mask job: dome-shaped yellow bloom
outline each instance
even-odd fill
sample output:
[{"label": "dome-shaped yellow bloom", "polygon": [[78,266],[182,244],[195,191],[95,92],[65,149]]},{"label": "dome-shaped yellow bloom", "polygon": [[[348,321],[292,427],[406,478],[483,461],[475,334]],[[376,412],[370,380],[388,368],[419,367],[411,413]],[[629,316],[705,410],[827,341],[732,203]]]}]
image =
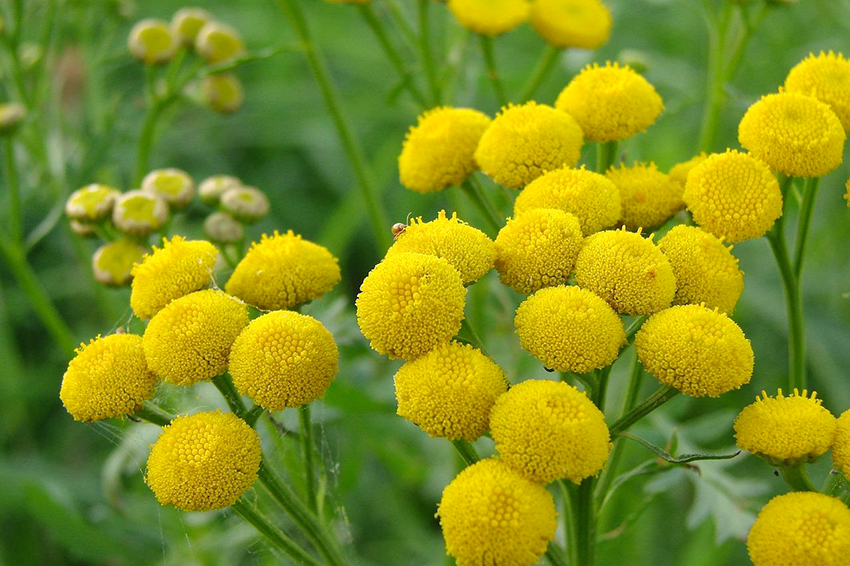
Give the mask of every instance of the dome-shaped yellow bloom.
[{"label": "dome-shaped yellow bloom", "polygon": [[747,544],[750,558],[755,566],[844,566],[850,553],[850,509],[838,499],[814,492],[794,492],[775,497],[762,509],[748,535]]},{"label": "dome-shaped yellow bloom", "polygon": [[846,477],[850,478],[850,409],[841,414],[837,421],[836,431],[832,447],[832,458],[835,468],[839,470]]},{"label": "dome-shaped yellow bloom", "polygon": [[559,48],[577,47],[587,49],[595,49],[605,44],[610,36],[612,21],[610,12],[607,7],[598,0],[534,0],[531,5],[530,22],[538,33],[549,44]]},{"label": "dome-shaped yellow bloom", "polygon": [[246,395],[259,405],[270,411],[278,411],[290,407],[299,407],[322,397],[338,372],[338,351],[332,335],[320,322],[312,317],[289,311],[273,311],[252,321],[242,332],[233,344],[228,367],[234,384],[242,395]]},{"label": "dome-shaped yellow bloom", "polygon": [[583,165],[580,169],[564,168],[546,173],[531,182],[517,197],[514,203],[514,214],[519,215],[530,210],[540,208],[558,209],[573,215],[579,220],[583,234],[587,236],[604,229],[612,227],[620,218],[622,211],[619,191],[612,181],[605,176],[586,170]]},{"label": "dome-shaped yellow bloom", "polygon": [[496,449],[503,461],[533,481],[546,483],[559,479],[568,479],[576,483],[599,472],[607,461],[611,445],[609,431],[602,413],[585,394],[567,383],[542,380],[528,380],[513,387],[498,399],[491,413],[491,434],[496,444]]},{"label": "dome-shaped yellow bloom", "polygon": [[645,239],[639,234],[622,230],[600,232],[588,237],[576,261],[575,279],[579,286],[588,290],[601,297],[618,312],[633,315],[645,315],[652,314],[668,307],[675,296],[676,284],[672,266],[651,239]]},{"label": "dome-shaped yellow bloom", "polygon": [[257,434],[247,423],[231,413],[206,412],[176,418],[168,425],[152,447],[147,464],[146,482],[162,505],[172,505],[184,511],[207,511],[220,509],[235,503],[256,481],[262,454],[260,440]]},{"label": "dome-shaped yellow bloom", "polygon": [[622,320],[606,302],[591,292],[574,286],[540,289],[518,307],[514,321],[521,347],[532,354],[549,369],[564,372],[586,373],[610,365],[618,356],[620,347],[625,343],[626,338]]},{"label": "dome-shaped yellow bloom", "polygon": [[466,290],[458,273],[445,259],[418,253],[399,253],[386,258],[375,267],[363,281],[356,302],[358,325],[373,349],[392,358],[413,359],[431,350],[437,345],[449,342],[459,331],[464,314]]},{"label": "dome-shaped yellow bloom", "polygon": [[133,414],[145,401],[153,396],[156,380],[155,374],[148,369],[140,336],[129,334],[114,334],[103,338],[99,337],[78,348],[63,377],[60,393],[60,397],[66,409],[76,420],[87,422]]},{"label": "dome-shaped yellow bloom", "polygon": [[658,243],[659,248],[671,264],[676,280],[676,294],[673,302],[677,305],[690,304],[702,304],[709,308],[716,308],[727,314],[732,312],[743,291],[743,274],[738,265],[738,260],[722,242],[714,236],[696,227],[681,225],[673,228]]},{"label": "dome-shaped yellow bloom", "polygon": [[340,281],[341,275],[337,259],[324,247],[304,239],[290,231],[281,235],[276,230],[271,238],[264,234],[259,243],[253,243],[249,251],[237,266],[226,285],[227,292],[258,308],[266,310],[288,309],[316,299],[328,292]]},{"label": "dome-shaped yellow bloom", "polygon": [[583,142],[582,130],[572,117],[549,106],[530,102],[522,105],[509,105],[503,109],[483,135],[475,153],[475,159],[481,170],[496,182],[509,188],[520,189],[544,173],[564,167],[574,167],[580,159]]},{"label": "dome-shaped yellow bloom", "polygon": [[502,283],[523,294],[530,294],[541,288],[564,284],[572,274],[576,259],[582,247],[583,239],[580,225],[575,216],[555,209],[533,209],[507,221],[506,226],[501,229],[495,241],[496,257],[495,265]]},{"label": "dome-shaped yellow bloom", "polygon": [[418,119],[417,125],[410,128],[406,136],[399,159],[400,183],[410,190],[422,193],[430,193],[439,191],[454,185],[459,185],[477,169],[474,155],[480,139],[493,120],[477,110],[461,108],[441,107],[425,111]]},{"label": "dome-shaped yellow bloom", "polygon": [[206,287],[212,279],[212,271],[219,252],[211,243],[202,240],[188,241],[180,236],[175,236],[169,241],[164,239],[162,248],[153,247],[153,254],[146,255],[132,270],[133,279],[130,305],[136,315],[142,319],[149,319],[173,300]]},{"label": "dome-shaped yellow bloom", "polygon": [[456,559],[459,566],[479,566],[485,564],[523,566],[533,566],[545,552],[554,536],[557,525],[557,514],[552,497],[544,487],[523,477],[498,459],[486,459],[464,469],[443,491],[438,513],[448,553]]},{"label": "dome-shaped yellow bloom", "polygon": [[423,222],[421,217],[416,219],[397,236],[394,245],[387,251],[387,257],[400,253],[411,252],[433,255],[445,259],[459,272],[464,285],[474,283],[493,268],[496,254],[493,242],[487,235],[457,218],[456,212],[452,214],[451,218],[447,218],[445,211],[441,210],[435,220],[428,222]]},{"label": "dome-shaped yellow bloom", "polygon": [[507,390],[507,380],[501,368],[483,353],[469,345],[452,342],[437,347],[420,357],[407,362],[399,369],[394,378],[396,398],[398,402],[398,414],[414,423],[431,436],[458,439],[475,440],[488,430],[490,413],[497,398]]},{"label": "dome-shaped yellow bloom", "polygon": [[657,169],[654,163],[636,163],[632,166],[621,165],[609,169],[605,174],[617,187],[620,195],[622,210],[620,221],[627,229],[650,228],[658,226],[673,216],[685,206],[682,200],[682,186]]},{"label": "dome-shaped yellow bloom", "polygon": [[669,172],[669,177],[674,181],[678,183],[683,187],[685,186],[689,173],[698,165],[707,159],[708,155],[702,151],[699,155],[695,156],[688,160],[677,164],[672,167]]},{"label": "dome-shaped yellow bloom", "polygon": [[462,26],[479,34],[490,36],[496,36],[511,30],[528,19],[529,9],[529,0],[448,0],[448,7]]},{"label": "dome-shaped yellow bloom", "polygon": [[825,408],[814,392],[810,397],[805,389],[801,394],[795,389],[792,395],[786,397],[780,389],[775,397],[770,397],[763,390],[761,398],[757,397],[756,402],[744,408],[735,420],[734,427],[738,447],[763,457],[777,465],[812,461],[829,450],[835,437],[837,424],[836,418]]},{"label": "dome-shaped yellow bloom", "polygon": [[727,149],[725,153],[712,155],[691,170],[687,177],[683,198],[696,223],[704,230],[733,243],[763,236],[782,214],[782,196],[777,179],[766,165],[750,155]]},{"label": "dome-shaped yellow bloom", "polygon": [[841,53],[835,54],[832,50],[825,54],[822,50],[817,57],[812,54],[792,68],[785,80],[785,90],[789,92],[812,96],[829,105],[842,123],[845,132],[850,132],[850,62]]},{"label": "dome-shaped yellow bloom", "polygon": [[569,114],[576,120],[589,141],[612,141],[623,140],[643,131],[653,124],[663,109],[662,99],[648,81],[629,67],[608,62],[602,67],[595,63],[586,67],[574,78],[560,94],[556,102],[556,108]]},{"label": "dome-shaped yellow bloom", "polygon": [[140,246],[132,240],[122,238],[118,240],[104,244],[97,249],[92,258],[92,268],[95,279],[100,283],[110,286],[119,286],[128,284],[132,278],[132,269],[136,263],[142,260],[146,253],[145,249]]},{"label": "dome-shaped yellow bloom", "polygon": [[697,305],[685,305],[670,308],[654,315],[646,321],[636,335],[634,344],[637,355],[644,368],[666,385],[670,385],[685,394],[694,397],[708,396],[715,397],[748,383],[752,375],[754,363],[754,355],[751,345],[738,325],[725,314]]},{"label": "dome-shaped yellow bloom", "polygon": [[233,343],[248,323],[248,313],[245,304],[218,290],[205,290],[189,294],[171,302],[151,319],[144,334],[144,347],[146,359],[151,370],[164,380],[177,385],[191,385],[203,380],[208,380],[224,373]]},{"label": "dome-shaped yellow bloom", "polygon": [[108,218],[117,199],[122,194],[118,190],[104,184],[90,184],[73,192],[66,202],[65,211],[68,217],[79,222],[88,223],[98,222]]},{"label": "dome-shaped yellow bloom", "polygon": [[740,144],[772,169],[789,176],[800,177],[821,177],[841,165],[846,134],[839,119],[829,105],[809,96],[785,92],[764,96],[747,110],[739,125],[738,136]]}]

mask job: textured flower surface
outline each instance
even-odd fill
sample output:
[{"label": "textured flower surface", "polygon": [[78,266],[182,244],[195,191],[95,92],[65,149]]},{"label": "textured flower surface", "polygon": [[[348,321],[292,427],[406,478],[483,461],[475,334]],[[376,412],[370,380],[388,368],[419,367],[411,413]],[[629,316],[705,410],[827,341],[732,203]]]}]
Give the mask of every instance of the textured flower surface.
[{"label": "textured flower surface", "polygon": [[469,345],[454,342],[438,346],[421,357],[407,362],[399,369],[394,378],[396,398],[398,402],[398,414],[414,423],[431,436],[452,439],[475,440],[488,430],[490,413],[497,398],[507,390],[507,380],[501,368],[483,353]]},{"label": "textured flower surface", "polygon": [[672,167],[669,172],[669,177],[683,187],[686,185],[687,178],[690,172],[698,165],[707,159],[708,155],[704,152],[688,160],[677,164]]},{"label": "textured flower surface", "polygon": [[611,364],[618,356],[620,347],[627,341],[622,320],[606,302],[591,292],[574,286],[565,287],[560,286],[540,290],[523,302],[517,309],[514,321],[521,347],[532,354],[549,369],[564,372],[586,373]]},{"label": "textured flower surface", "polygon": [[235,218],[243,222],[251,224],[255,223],[268,215],[270,208],[270,202],[264,193],[255,187],[249,187],[242,186],[229,189],[221,195],[220,200],[221,209]]},{"label": "textured flower surface", "polygon": [[117,197],[112,212],[112,221],[121,232],[136,237],[144,237],[162,228],[169,217],[169,207],[165,200],[159,195],[138,190],[132,190]]},{"label": "textured flower surface", "polygon": [[720,238],[733,242],[762,237],[782,214],[783,200],[778,182],[773,174],[765,164],[752,156],[733,150],[728,150],[724,153],[711,155],[688,174],[683,198],[695,221],[701,228]]},{"label": "textured flower surface", "polygon": [[276,230],[271,238],[264,234],[259,243],[253,243],[249,251],[237,266],[226,285],[227,292],[258,308],[268,310],[288,309],[316,299],[328,292],[340,281],[341,275],[337,259],[324,247],[304,239],[290,231],[281,235]]},{"label": "textured flower surface", "polygon": [[662,383],[673,387],[685,394],[694,397],[708,396],[715,397],[748,383],[753,373],[754,357],[751,345],[738,325],[725,314],[697,305],[685,305],[673,307],[655,314],[644,323],[635,338],[634,346],[641,364]]},{"label": "textured flower surface", "polygon": [[448,0],[448,6],[459,23],[464,27],[482,35],[495,36],[510,31],[528,19],[530,6],[528,0]]},{"label": "textured flower surface", "polygon": [[299,407],[322,397],[338,372],[338,350],[332,335],[321,323],[312,317],[289,311],[273,311],[252,321],[242,332],[233,344],[228,365],[234,384],[242,395],[246,395],[262,407],[271,411],[278,411],[290,407]]},{"label": "textured flower surface", "polygon": [[630,67],[608,62],[604,67],[595,63],[584,68],[567,86],[560,94],[555,104],[556,108],[570,114],[578,123],[588,141],[615,141],[629,138],[644,130],[653,124],[663,109],[663,101],[650,83]]},{"label": "textured flower surface", "polygon": [[473,157],[480,139],[493,120],[477,110],[461,108],[440,107],[425,112],[418,119],[417,125],[410,128],[405,139],[399,159],[400,182],[408,189],[422,193],[437,192],[447,187],[460,184],[478,168]]},{"label": "textured flower surface", "polygon": [[362,283],[356,302],[357,318],[361,331],[376,351],[394,358],[413,359],[431,350],[439,344],[447,343],[459,332],[464,314],[466,290],[458,273],[445,259],[418,253],[400,253],[386,258],[372,270]]},{"label": "textured flower surface", "polygon": [[530,566],[537,563],[554,537],[557,524],[557,515],[553,498],[545,488],[523,477],[498,459],[486,459],[466,468],[443,491],[438,514],[448,553],[456,559],[459,566],[501,565]]},{"label": "textured flower surface", "polygon": [[206,204],[213,207],[217,206],[222,195],[231,188],[238,188],[243,186],[241,180],[236,177],[228,175],[214,175],[201,182],[198,188],[199,198]]},{"label": "textured flower surface", "polygon": [[65,211],[69,218],[82,222],[97,222],[108,218],[113,209],[114,203],[121,193],[117,189],[103,184],[90,184],[72,193],[66,202]]},{"label": "textured flower surface", "polygon": [[846,410],[837,420],[836,432],[832,448],[832,458],[835,468],[842,472],[846,478],[850,478],[850,410]]},{"label": "textured flower surface", "polygon": [[829,105],[809,96],[785,92],[764,96],[747,110],[739,125],[738,136],[740,144],[772,169],[789,176],[800,177],[821,177],[841,165],[846,134],[839,119]]},{"label": "textured flower surface", "polygon": [[496,449],[503,461],[531,480],[546,483],[559,479],[568,479],[576,483],[599,472],[607,461],[611,445],[609,431],[602,413],[585,394],[567,383],[542,380],[527,380],[513,387],[498,399],[491,413],[491,434],[496,444]]},{"label": "textured flower surface", "polygon": [[761,511],[749,533],[747,544],[749,555],[755,566],[844,566],[850,553],[850,509],[838,499],[818,493],[808,492],[794,492],[774,497]]},{"label": "textured flower surface", "polygon": [[147,464],[146,482],[162,505],[172,505],[184,511],[207,511],[220,509],[235,503],[256,481],[261,459],[261,444],[258,435],[247,423],[231,413],[207,412],[188,416],[179,416],[168,425],[152,447]]},{"label": "textured flower surface", "polygon": [[685,206],[682,200],[682,186],[657,169],[655,164],[637,163],[631,166],[621,165],[607,170],[606,175],[616,186],[619,192],[622,208],[620,222],[631,231],[641,228],[652,228],[658,226],[673,216]]},{"label": "textured flower surface", "polygon": [[129,334],[114,334],[103,338],[99,337],[78,348],[63,377],[60,393],[60,397],[66,409],[75,420],[87,422],[133,414],[145,401],[153,396],[156,380],[155,374],[149,370],[144,353],[141,336]]},{"label": "textured flower surface", "polygon": [[812,96],[829,105],[837,116],[846,132],[850,131],[850,62],[841,53],[835,54],[832,50],[825,54],[822,50],[817,56],[812,54],[792,68],[785,80],[785,90],[790,93],[795,93]]},{"label": "textured flower surface", "polygon": [[102,284],[112,286],[120,286],[129,283],[132,278],[132,267],[144,258],[146,250],[130,239],[121,238],[115,241],[106,243],[98,248],[92,258],[92,268],[95,279]]},{"label": "textured flower surface", "polygon": [[544,173],[564,167],[574,167],[580,159],[583,142],[582,130],[572,117],[549,106],[530,102],[522,105],[510,104],[502,110],[482,137],[475,154],[475,159],[482,171],[499,184],[515,189],[520,189]]},{"label": "textured flower surface", "polygon": [[183,170],[172,168],[151,171],[142,179],[141,189],[146,192],[158,194],[167,202],[172,209],[180,209],[188,205],[194,197],[195,189],[194,180]]},{"label": "textured flower surface", "polygon": [[192,385],[200,381],[208,380],[224,373],[233,343],[248,323],[248,314],[246,306],[236,299],[220,291],[211,289],[192,293],[171,302],[151,319],[144,334],[144,351],[150,369],[164,380],[177,385]]},{"label": "textured flower surface", "polygon": [[610,36],[612,21],[609,9],[600,0],[534,0],[531,5],[530,20],[533,27],[549,44],[559,48],[577,47],[587,49],[595,49],[605,44]]},{"label": "textured flower surface", "polygon": [[564,168],[546,173],[531,182],[517,197],[514,203],[514,214],[519,215],[530,210],[540,208],[558,209],[573,215],[579,220],[583,234],[587,236],[601,230],[613,227],[620,218],[622,211],[619,191],[612,181],[605,176],[586,170],[583,165],[580,169]]}]

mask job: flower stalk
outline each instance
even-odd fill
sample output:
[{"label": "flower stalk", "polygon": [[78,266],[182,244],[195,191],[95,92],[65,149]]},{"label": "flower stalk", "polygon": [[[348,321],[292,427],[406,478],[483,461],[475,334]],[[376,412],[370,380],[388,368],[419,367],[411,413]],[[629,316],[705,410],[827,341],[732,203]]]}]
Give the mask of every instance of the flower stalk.
[{"label": "flower stalk", "polygon": [[520,102],[526,102],[534,98],[537,91],[545,80],[549,75],[554,67],[563,50],[550,45],[545,50],[536,64],[534,69],[519,98]]},{"label": "flower stalk", "polygon": [[608,428],[612,437],[620,433],[625,431],[637,422],[655,410],[680,393],[679,391],[671,386],[662,386],[643,402],[624,415]]},{"label": "flower stalk", "polygon": [[281,530],[276,527],[265,517],[250,505],[243,500],[239,500],[231,506],[231,509],[263,535],[271,544],[292,558],[298,563],[314,566],[320,566],[321,563],[316,560],[311,556],[294,541],[285,535]]}]

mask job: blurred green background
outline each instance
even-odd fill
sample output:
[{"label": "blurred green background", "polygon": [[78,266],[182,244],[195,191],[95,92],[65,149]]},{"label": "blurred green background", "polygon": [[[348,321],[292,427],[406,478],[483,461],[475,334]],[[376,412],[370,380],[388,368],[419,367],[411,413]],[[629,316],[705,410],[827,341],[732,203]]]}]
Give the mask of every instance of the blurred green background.
[{"label": "blurred green background", "polygon": [[[245,87],[245,107],[234,116],[219,116],[200,106],[180,104],[170,115],[152,155],[151,167],[180,167],[199,180],[217,173],[233,174],[268,193],[273,213],[249,234],[288,228],[325,245],[340,258],[344,280],[332,294],[304,309],[330,327],[342,348],[341,372],[324,401],[315,407],[332,503],[341,516],[340,536],[351,541],[365,564],[442,564],[447,562],[435,512],[439,495],[461,465],[451,446],[396,416],[391,377],[398,365],[370,352],[356,327],[352,305],[361,280],[379,259],[356,182],[302,53],[289,51],[236,70]],[[57,397],[67,359],[44,330],[5,262],[0,267],[0,564],[247,564],[279,562],[250,529],[228,513],[186,514],[160,507],[141,479],[148,445],[156,437],[157,427],[126,421],[86,426],[72,421]],[[54,7],[53,48],[44,55],[48,78],[31,130],[43,134],[62,192],[99,180],[127,189],[143,114],[143,69],[126,53],[126,36],[133,22],[144,17],[170,18],[179,5],[162,0],[135,3],[99,0],[25,1],[24,41],[42,42],[45,16]],[[627,483],[607,507],[600,529],[600,564],[730,565],[747,563],[743,538],[755,512],[783,486],[764,462],[744,455],[727,462],[701,463],[698,470],[678,469]],[[597,52],[571,51],[563,56],[536,98],[548,104],[585,63],[616,58],[624,49],[638,50],[647,63],[646,76],[664,98],[666,110],[653,128],[623,145],[628,160],[653,160],[664,169],[695,154],[705,88],[707,41],[703,2],[666,0],[608,0],[615,21],[610,42]],[[374,173],[392,223],[458,206],[461,216],[483,226],[468,201],[448,191],[435,196],[417,195],[399,187],[396,160],[405,132],[419,114],[355,7],[301,0]],[[733,450],[732,424],[735,414],[762,389],[773,391],[786,380],[786,326],[782,289],[765,240],[737,244],[747,286],[734,316],[753,343],[757,367],[751,384],[716,401],[678,398],[635,430],[662,446],[676,429],[680,452]],[[850,254],[850,213],[841,197],[850,169],[846,164],[825,178],[816,208],[805,280],[810,383],[836,415],[850,407]],[[749,104],[780,86],[789,68],[813,50],[848,50],[850,0],[805,0],[771,10],[749,45],[740,68],[729,85],[718,148],[736,147],[736,124]],[[88,265],[95,244],[72,237],[63,219],[28,256],[39,280],[80,342],[128,322],[128,291],[98,287]],[[513,381],[547,377],[542,367],[521,352],[512,328],[512,312],[520,297],[499,286],[493,273],[470,292],[468,316],[485,334],[484,343]],[[438,3],[432,9],[436,60],[461,62],[447,101],[495,113],[497,108],[478,47]],[[217,1],[197,3],[241,32],[251,51],[298,42],[279,6],[271,0]],[[508,91],[518,94],[545,46],[529,25],[496,39],[496,54]],[[35,170],[22,169],[26,229],[31,230],[57,206],[56,193]],[[202,386],[185,391],[162,387],[159,400],[176,410],[191,411],[220,405],[213,391]],[[287,470],[291,482],[302,484],[296,443],[265,431],[264,441]],[[172,232],[200,237],[205,209],[197,202],[173,227]],[[616,367],[608,410],[618,411],[628,363],[624,359]],[[649,458],[649,453],[630,444],[623,471]],[[816,467],[819,482],[828,468],[825,460]],[[294,415],[282,415],[284,424],[295,427]],[[478,449],[487,453],[493,444],[482,439]],[[375,9],[384,16],[384,0],[374,0]],[[413,2],[401,2],[413,19]]]}]

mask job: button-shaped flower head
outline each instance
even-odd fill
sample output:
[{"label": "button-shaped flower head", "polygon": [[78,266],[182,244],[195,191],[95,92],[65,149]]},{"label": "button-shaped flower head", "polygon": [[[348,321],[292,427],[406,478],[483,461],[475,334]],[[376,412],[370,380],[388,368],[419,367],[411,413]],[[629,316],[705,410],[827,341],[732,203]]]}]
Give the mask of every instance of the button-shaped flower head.
[{"label": "button-shaped flower head", "polygon": [[173,35],[167,22],[156,19],[145,19],[136,23],[131,30],[128,40],[128,48],[134,58],[148,65],[167,63],[171,59],[177,46],[177,40]]},{"label": "button-shaped flower head", "polygon": [[157,194],[145,192],[140,190],[133,190],[125,193],[117,198],[113,208],[112,219],[116,227],[125,234],[141,238],[157,231],[164,226],[169,216],[169,207],[165,200]]},{"label": "button-shaped flower head", "polygon": [[233,28],[218,22],[212,21],[205,24],[199,31],[195,40],[195,50],[209,64],[225,63],[243,54],[245,50],[245,46],[241,37]]},{"label": "button-shaped flower head", "polygon": [[448,7],[460,24],[464,27],[478,34],[490,36],[496,36],[511,30],[527,20],[530,6],[528,0],[448,0]]},{"label": "button-shaped flower head", "polygon": [[220,204],[222,210],[237,219],[248,224],[254,224],[268,215],[270,208],[270,204],[268,199],[264,193],[255,187],[244,187],[231,188],[221,195]]},{"label": "button-shaped flower head", "polygon": [[537,33],[552,46],[560,48],[576,47],[586,49],[595,49],[605,44],[610,36],[612,21],[609,9],[599,0],[534,0],[531,5],[530,20]]},{"label": "button-shaped flower head", "polygon": [[836,432],[832,447],[832,458],[835,468],[842,472],[846,478],[850,478],[850,410],[846,410],[837,420]]},{"label": "button-shaped flower head", "polygon": [[193,199],[195,192],[194,181],[186,172],[175,168],[153,170],[142,179],[141,187],[143,191],[159,195],[166,201],[173,210],[185,208]]},{"label": "button-shaped flower head", "polygon": [[237,243],[243,240],[244,236],[244,225],[225,212],[213,212],[204,220],[204,230],[207,235],[212,241],[223,244],[232,243]]},{"label": "button-shaped flower head", "polygon": [[206,75],[201,82],[201,91],[202,99],[210,109],[221,114],[231,114],[241,109],[244,103],[244,90],[241,82],[233,73],[216,73],[214,74]]},{"label": "button-shaped flower head", "polygon": [[658,169],[654,164],[635,163],[632,167],[622,164],[607,171],[606,176],[617,186],[622,206],[621,223],[629,230],[656,228],[685,207],[682,198],[683,187]]},{"label": "button-shaped flower head", "polygon": [[121,194],[117,189],[101,184],[90,184],[73,192],[66,202],[65,209],[67,216],[73,220],[85,223],[95,223],[107,219],[112,212],[115,202]]},{"label": "button-shaped flower head", "polygon": [[189,47],[193,46],[196,38],[202,27],[213,19],[209,13],[201,8],[190,7],[178,10],[173,16],[171,22],[171,31],[175,38],[183,45]]},{"label": "button-shaped flower head", "polygon": [[695,156],[688,160],[677,164],[672,167],[669,172],[669,177],[683,187],[685,187],[688,176],[693,169],[707,159],[708,155],[702,151],[699,155]]},{"label": "button-shaped flower head", "polygon": [[216,175],[207,178],[200,183],[198,190],[200,199],[206,204],[214,207],[218,205],[221,197],[226,191],[232,188],[238,188],[243,186],[241,180],[234,176],[226,175]]},{"label": "button-shaped flower head", "polygon": [[841,122],[845,132],[850,131],[850,62],[840,53],[836,54],[830,50],[827,54],[822,51],[816,56],[812,54],[792,68],[785,80],[785,90],[790,93],[796,93],[814,97],[830,106]]},{"label": "button-shaped flower head", "polygon": [[133,265],[142,260],[145,255],[146,250],[133,241],[124,238],[105,244],[99,247],[92,256],[92,266],[94,277],[99,283],[110,286],[122,286],[131,282]]}]

